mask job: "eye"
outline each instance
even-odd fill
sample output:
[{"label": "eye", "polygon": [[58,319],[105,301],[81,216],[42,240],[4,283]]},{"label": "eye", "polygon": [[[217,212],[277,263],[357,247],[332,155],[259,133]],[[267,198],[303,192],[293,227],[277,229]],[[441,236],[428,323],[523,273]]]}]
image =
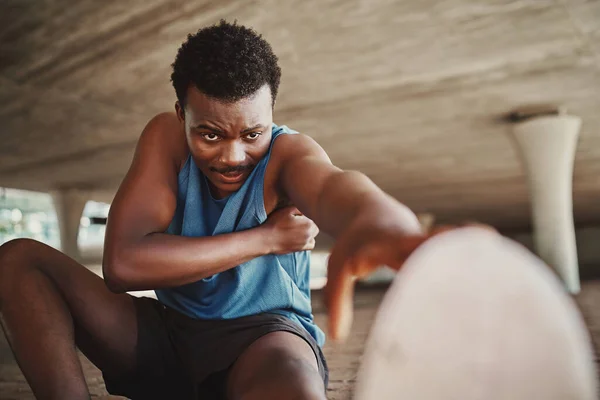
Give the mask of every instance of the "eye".
[{"label": "eye", "polygon": [[219,135],[218,135],[214,133],[205,133],[201,135],[203,136],[203,138],[208,141],[216,141],[219,139]]},{"label": "eye", "polygon": [[251,140],[255,140],[259,138],[261,134],[261,132],[252,132],[247,135],[246,138]]}]

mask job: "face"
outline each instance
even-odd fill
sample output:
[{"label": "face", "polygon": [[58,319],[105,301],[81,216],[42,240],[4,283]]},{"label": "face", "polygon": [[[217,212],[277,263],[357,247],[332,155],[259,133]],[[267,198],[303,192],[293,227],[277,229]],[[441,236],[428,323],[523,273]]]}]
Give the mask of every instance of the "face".
[{"label": "face", "polygon": [[240,189],[256,165],[265,155],[270,145],[272,124],[272,102],[270,88],[266,85],[253,95],[233,103],[226,103],[206,96],[194,87],[188,89],[185,111],[177,103],[176,107],[179,118],[184,122],[187,140],[191,154],[197,166],[209,180],[213,197],[222,198]]}]

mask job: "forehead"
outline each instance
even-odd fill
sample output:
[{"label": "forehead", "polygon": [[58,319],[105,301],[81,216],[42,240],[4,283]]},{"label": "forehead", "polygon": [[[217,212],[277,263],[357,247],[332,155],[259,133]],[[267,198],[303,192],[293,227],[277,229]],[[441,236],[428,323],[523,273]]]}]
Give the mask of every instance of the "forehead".
[{"label": "forehead", "polygon": [[190,123],[197,123],[201,121],[205,121],[228,125],[268,123],[272,116],[272,104],[270,88],[266,85],[250,96],[239,100],[235,102],[226,102],[207,96],[194,87],[189,88],[186,104],[186,117],[191,119]]}]

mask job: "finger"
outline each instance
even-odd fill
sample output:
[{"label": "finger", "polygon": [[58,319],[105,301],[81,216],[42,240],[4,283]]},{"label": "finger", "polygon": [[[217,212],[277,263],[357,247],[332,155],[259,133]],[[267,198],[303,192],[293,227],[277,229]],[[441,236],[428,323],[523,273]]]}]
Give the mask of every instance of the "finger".
[{"label": "finger", "polygon": [[275,211],[279,211],[286,214],[293,215],[302,215],[302,213],[294,206],[286,206]]},{"label": "finger", "polygon": [[293,206],[289,206],[289,213],[294,216],[304,216],[301,211],[297,208]]},{"label": "finger", "polygon": [[353,298],[355,277],[349,272],[354,268],[349,268],[345,263],[345,259],[334,250],[329,260],[328,267],[328,278],[325,293],[325,297],[328,310],[328,331],[330,338],[334,341],[343,341],[348,337],[352,325],[353,315]]},{"label": "finger", "polygon": [[293,218],[294,223],[298,224],[303,227],[306,231],[308,233],[310,233],[311,229],[312,222],[309,218],[305,216],[300,214],[301,215],[291,215],[290,218]]},{"label": "finger", "polygon": [[316,237],[319,233],[320,231],[317,225],[313,223],[312,224],[311,233],[312,237]]},{"label": "finger", "polygon": [[[410,236],[406,236],[395,245],[397,257],[395,260],[377,260],[377,254],[371,254],[373,259],[372,264],[384,264],[395,270],[399,270],[403,265],[407,258],[420,246],[432,236],[440,232],[434,233],[432,230],[428,235]],[[357,271],[356,274],[360,277],[365,274],[372,272],[368,269],[364,271]]]},{"label": "finger", "polygon": [[312,221],[307,217],[298,211],[296,210],[297,212],[289,214],[298,221],[301,221],[307,225],[312,223]]}]

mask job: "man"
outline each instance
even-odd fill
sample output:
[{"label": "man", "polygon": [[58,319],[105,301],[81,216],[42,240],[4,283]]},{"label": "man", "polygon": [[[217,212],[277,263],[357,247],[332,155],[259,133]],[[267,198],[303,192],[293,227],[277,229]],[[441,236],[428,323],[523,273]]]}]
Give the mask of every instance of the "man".
[{"label": "man", "polygon": [[[76,347],[102,370],[109,392],[137,399],[221,398],[238,399],[323,399],[327,382],[327,367],[320,348],[325,336],[312,320],[308,283],[308,250],[312,248],[317,230],[314,224],[337,239],[330,261],[327,294],[330,317],[329,335],[334,339],[344,338],[350,329],[352,281],[381,265],[398,268],[413,249],[425,240],[415,214],[383,192],[361,173],[343,171],[332,165],[325,152],[311,138],[274,124],[272,116],[280,79],[280,68],[269,44],[251,29],[223,22],[192,34],[180,48],[173,66],[172,80],[177,95],[176,114],[164,113],[152,119],[142,133],[130,168],[112,204],[107,229],[103,265],[104,281],[61,253],[35,241],[19,240],[7,243],[0,250],[0,294],[3,325],[18,362],[38,399],[89,399]],[[125,291],[155,289],[159,300],[131,297]]]}]

